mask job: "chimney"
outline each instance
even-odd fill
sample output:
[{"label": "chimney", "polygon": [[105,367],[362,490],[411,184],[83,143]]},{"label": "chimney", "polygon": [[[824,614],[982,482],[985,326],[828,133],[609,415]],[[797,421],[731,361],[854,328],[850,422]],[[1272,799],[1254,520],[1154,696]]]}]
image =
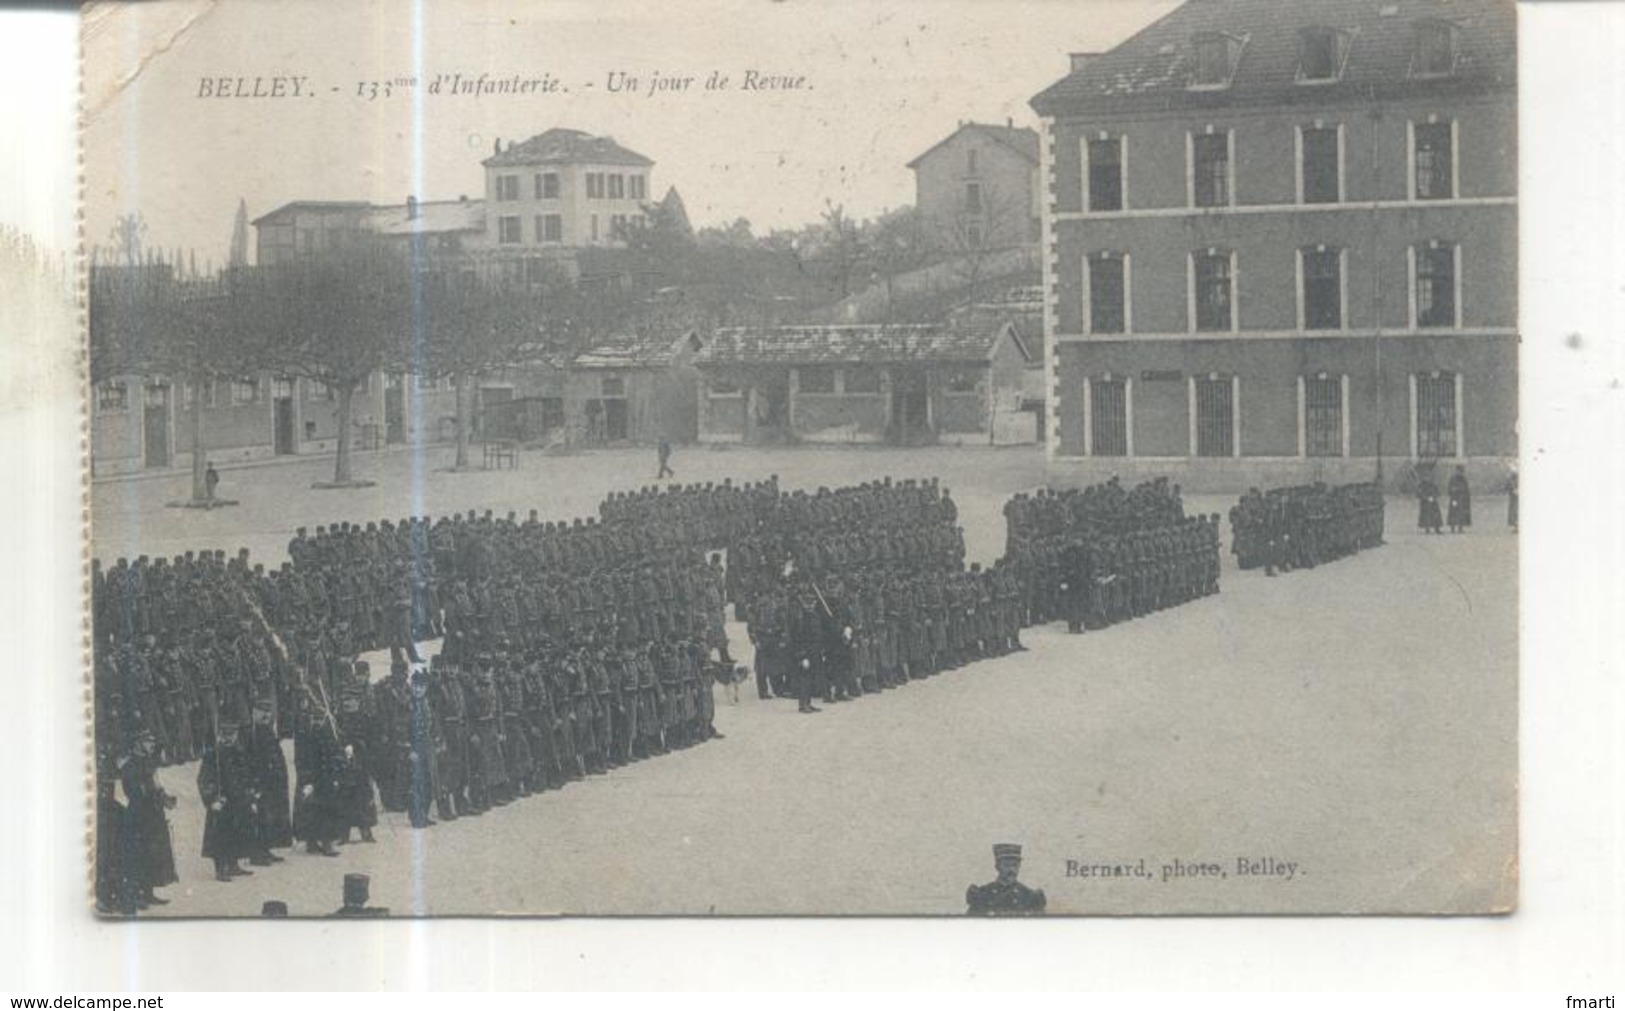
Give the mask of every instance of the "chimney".
[{"label": "chimney", "polygon": [[408,220],[416,220],[419,216],[418,201],[415,195],[409,195],[406,200],[406,215]]},{"label": "chimney", "polygon": [[1070,71],[1073,73],[1081,72],[1099,54],[1094,52],[1074,52],[1069,54],[1070,66]]},{"label": "chimney", "polygon": [[1007,117],[1007,129],[1013,129],[1013,117]]},{"label": "chimney", "polygon": [[495,138],[493,144],[494,142],[493,154],[501,154],[501,143],[500,138]]}]

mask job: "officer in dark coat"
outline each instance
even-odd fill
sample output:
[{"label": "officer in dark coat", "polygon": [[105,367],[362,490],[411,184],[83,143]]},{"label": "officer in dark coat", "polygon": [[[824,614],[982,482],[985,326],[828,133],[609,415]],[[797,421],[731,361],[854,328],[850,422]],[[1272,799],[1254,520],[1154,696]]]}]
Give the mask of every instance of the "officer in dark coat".
[{"label": "officer in dark coat", "polygon": [[1021,862],[1021,847],[1016,844],[995,844],[993,848],[997,878],[988,884],[969,886],[966,897],[968,915],[987,916],[1031,916],[1044,914],[1047,900],[1042,890],[1029,888],[1017,880]]},{"label": "officer in dark coat", "polygon": [[134,750],[121,764],[122,783],[128,803],[124,827],[128,831],[126,853],[131,882],[136,886],[135,900],[141,905],[164,904],[168,901],[158,897],[153,889],[175,883],[178,879],[166,811],[174,808],[176,800],[159,786],[155,777],[158,761],[158,751],[155,741],[143,734],[137,738]]},{"label": "officer in dark coat", "polygon": [[206,745],[198,773],[199,796],[207,809],[201,855],[213,861],[217,880],[223,882],[253,873],[239,866],[238,861],[257,852],[257,798],[253,776],[241,740],[239,728],[232,724],[222,724],[213,740]]}]

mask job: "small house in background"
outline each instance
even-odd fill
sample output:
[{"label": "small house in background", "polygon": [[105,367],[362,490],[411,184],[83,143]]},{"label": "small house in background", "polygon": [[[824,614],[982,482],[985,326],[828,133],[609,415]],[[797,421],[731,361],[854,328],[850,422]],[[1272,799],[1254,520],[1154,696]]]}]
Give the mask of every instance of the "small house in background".
[{"label": "small house in background", "polygon": [[980,444],[1036,441],[1036,416],[1020,412],[1023,377],[1031,357],[1014,326],[1007,323],[987,328],[946,324],[915,325],[783,326],[719,328],[694,359],[700,373],[699,434],[700,442],[761,444],[790,442],[923,444],[942,443]]},{"label": "small house in background", "polygon": [[908,164],[916,179],[916,208],[936,241],[950,246],[994,249],[1038,243],[1040,218],[1039,135],[1034,129],[1015,127],[1012,122],[1000,125],[961,122],[956,130]]}]

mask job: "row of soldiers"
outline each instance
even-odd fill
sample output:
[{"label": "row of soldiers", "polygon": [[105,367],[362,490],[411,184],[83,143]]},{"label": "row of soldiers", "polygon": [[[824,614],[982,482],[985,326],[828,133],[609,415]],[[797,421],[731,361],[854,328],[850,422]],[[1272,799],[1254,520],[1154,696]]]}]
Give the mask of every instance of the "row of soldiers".
[{"label": "row of soldiers", "polygon": [[1019,493],[1006,503],[1007,535],[1006,561],[1019,577],[1022,625],[1036,625],[1065,619],[1071,632],[1100,628],[1218,592],[1220,570],[1218,516],[1186,517],[1180,488],[1161,477],[1125,490],[1116,478],[1080,489],[1039,489],[1034,494]]},{"label": "row of soldiers", "polygon": [[1241,569],[1263,568],[1269,576],[1334,560],[1384,543],[1384,498],[1377,484],[1367,482],[1330,486],[1320,482],[1271,489],[1266,493],[1251,487],[1230,511],[1233,552]]}]

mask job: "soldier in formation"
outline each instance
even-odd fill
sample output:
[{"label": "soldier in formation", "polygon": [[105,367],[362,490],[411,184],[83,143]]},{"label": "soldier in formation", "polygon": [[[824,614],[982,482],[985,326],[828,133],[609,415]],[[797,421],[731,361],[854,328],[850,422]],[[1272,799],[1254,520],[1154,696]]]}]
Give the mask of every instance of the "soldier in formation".
[{"label": "soldier in formation", "polygon": [[1007,543],[1005,562],[1017,575],[1021,624],[1033,625],[1064,619],[1071,634],[1097,629],[1218,592],[1220,571],[1218,516],[1186,516],[1180,488],[1161,477],[1124,490],[1115,477],[1106,482],[1079,489],[1038,489],[1034,494],[1020,493],[1006,503]]},{"label": "soldier in formation", "polygon": [[1384,543],[1384,498],[1374,483],[1358,483],[1333,486],[1316,483],[1271,489],[1266,494],[1253,487],[1230,510],[1233,552],[1241,569],[1264,568],[1267,575],[1316,566]]}]

